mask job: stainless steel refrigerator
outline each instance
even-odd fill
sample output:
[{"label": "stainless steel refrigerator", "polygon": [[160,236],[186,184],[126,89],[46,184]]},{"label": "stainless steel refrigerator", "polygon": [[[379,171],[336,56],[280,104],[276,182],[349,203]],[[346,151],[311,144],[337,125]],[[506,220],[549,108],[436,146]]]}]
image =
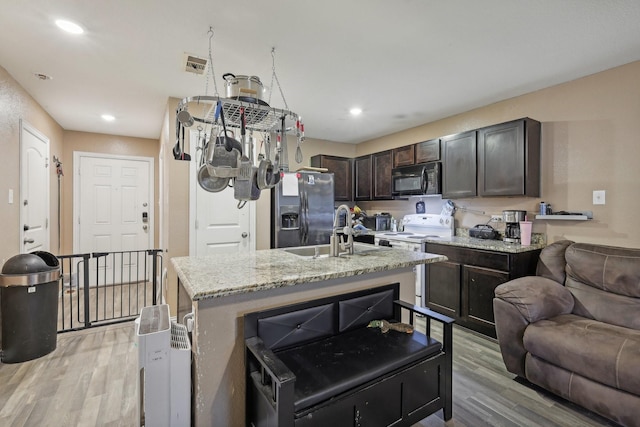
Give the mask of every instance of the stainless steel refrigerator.
[{"label": "stainless steel refrigerator", "polygon": [[334,173],[300,172],[285,173],[281,181],[272,191],[272,209],[271,248],[277,248],[324,244],[328,244],[332,231],[334,215]]}]

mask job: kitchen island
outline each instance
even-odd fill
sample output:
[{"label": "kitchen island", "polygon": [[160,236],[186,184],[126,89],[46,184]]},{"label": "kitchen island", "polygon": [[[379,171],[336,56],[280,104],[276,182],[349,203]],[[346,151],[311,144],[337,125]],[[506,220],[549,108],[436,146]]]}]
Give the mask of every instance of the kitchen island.
[{"label": "kitchen island", "polygon": [[222,426],[243,426],[245,422],[245,383],[243,317],[246,313],[394,283],[400,283],[400,299],[413,302],[415,290],[415,274],[412,268],[417,265],[445,261],[446,256],[393,249],[379,248],[358,254],[335,257],[302,257],[280,249],[262,250],[244,254],[226,254],[203,257],[187,257],[173,258],[172,262],[178,274],[178,319],[188,306],[193,311],[195,322],[192,338],[193,359],[192,380],[193,425]]}]

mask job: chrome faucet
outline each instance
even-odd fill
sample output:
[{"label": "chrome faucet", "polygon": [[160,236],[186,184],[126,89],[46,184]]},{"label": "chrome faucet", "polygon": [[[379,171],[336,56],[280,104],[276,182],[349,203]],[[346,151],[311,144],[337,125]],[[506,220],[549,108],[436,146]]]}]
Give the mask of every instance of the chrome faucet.
[{"label": "chrome faucet", "polygon": [[[346,205],[342,204],[337,208],[335,214],[332,234],[330,238],[330,256],[337,257],[343,254],[354,254],[354,244],[353,237],[354,231],[352,227],[350,208]],[[346,211],[346,225],[343,227],[338,226],[341,211]],[[347,237],[345,242],[344,235],[348,236]]]}]

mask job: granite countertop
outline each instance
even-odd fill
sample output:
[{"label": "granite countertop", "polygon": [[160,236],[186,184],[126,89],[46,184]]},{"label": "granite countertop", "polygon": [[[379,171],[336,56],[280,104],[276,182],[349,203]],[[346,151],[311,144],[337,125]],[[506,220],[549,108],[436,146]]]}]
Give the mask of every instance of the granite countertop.
[{"label": "granite countertop", "polygon": [[282,249],[260,250],[244,254],[233,253],[198,257],[177,257],[171,259],[181,282],[192,301],[265,290],[311,282],[316,282],[409,267],[447,260],[446,256],[395,249],[383,248],[362,254],[336,257],[306,258],[289,253]]},{"label": "granite countertop", "polygon": [[474,238],[463,236],[456,236],[449,238],[429,239],[426,243],[435,243],[445,245],[469,248],[474,249],[488,250],[509,253],[519,253],[542,249],[547,245],[542,241],[536,241],[528,246],[523,246],[518,243],[510,243],[499,240],[491,240]]}]

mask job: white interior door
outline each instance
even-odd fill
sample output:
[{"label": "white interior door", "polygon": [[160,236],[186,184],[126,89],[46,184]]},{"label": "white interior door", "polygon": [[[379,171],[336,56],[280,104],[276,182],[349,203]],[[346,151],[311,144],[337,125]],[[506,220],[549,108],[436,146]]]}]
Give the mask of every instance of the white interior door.
[{"label": "white interior door", "polygon": [[[110,156],[93,153],[83,153],[75,152],[74,157],[74,198],[74,253],[114,252],[137,251],[151,249],[154,241],[153,210],[153,158]],[[145,259],[125,256],[122,262],[116,257],[107,259],[107,265],[100,265],[105,269],[106,283],[113,281],[115,275],[119,275],[127,282],[134,273],[138,278],[137,264]],[[111,262],[121,262],[114,267]],[[146,277],[146,271],[141,277]]]},{"label": "white interior door", "polygon": [[233,189],[229,188],[217,193],[209,192],[201,188],[197,181],[197,173],[203,151],[196,149],[198,131],[191,131],[189,136],[192,156],[190,171],[190,256],[201,256],[218,253],[243,252],[255,250],[255,202],[249,202],[241,209],[237,208],[238,202],[234,197]]},{"label": "white interior door", "polygon": [[49,215],[50,211],[49,200],[50,195],[49,176],[49,139],[23,120],[21,120],[20,153],[20,213],[21,253],[28,253],[38,250],[49,251]]}]

